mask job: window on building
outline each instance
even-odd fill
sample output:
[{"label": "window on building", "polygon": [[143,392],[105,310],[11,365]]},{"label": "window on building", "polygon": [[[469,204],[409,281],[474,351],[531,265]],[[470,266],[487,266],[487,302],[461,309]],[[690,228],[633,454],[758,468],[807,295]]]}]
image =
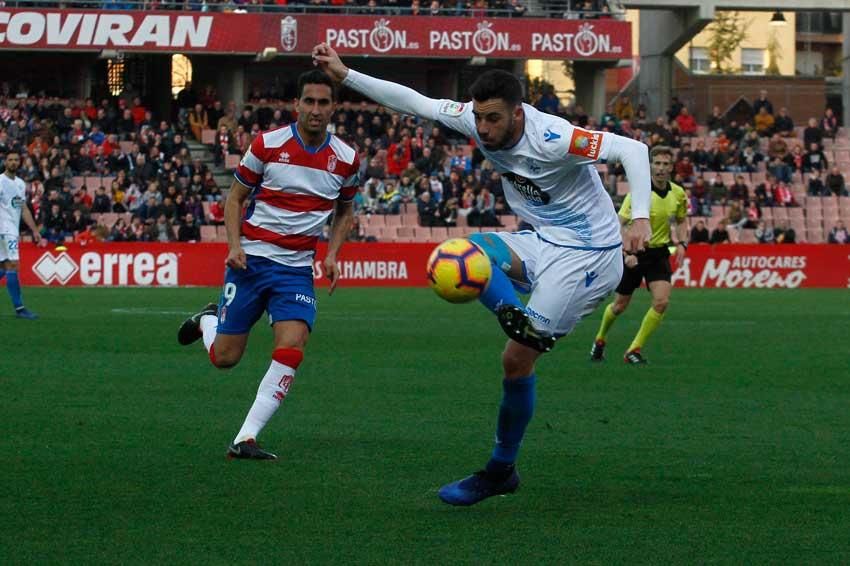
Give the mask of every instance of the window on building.
[{"label": "window on building", "polygon": [[179,92],[184,89],[185,86],[192,81],[192,65],[190,60],[185,56],[181,54],[174,54],[172,57],[172,94],[175,98]]},{"label": "window on building", "polygon": [[742,74],[755,75],[764,74],[764,64],[765,50],[761,49],[745,48],[742,51]]},{"label": "window on building", "polygon": [[124,89],[125,79],[125,68],[123,56],[119,55],[119,57],[107,60],[107,77],[108,87],[111,95],[116,96],[120,95]]},{"label": "window on building", "polygon": [[692,72],[699,73],[709,73],[711,67],[707,49],[702,47],[690,47],[690,68]]}]

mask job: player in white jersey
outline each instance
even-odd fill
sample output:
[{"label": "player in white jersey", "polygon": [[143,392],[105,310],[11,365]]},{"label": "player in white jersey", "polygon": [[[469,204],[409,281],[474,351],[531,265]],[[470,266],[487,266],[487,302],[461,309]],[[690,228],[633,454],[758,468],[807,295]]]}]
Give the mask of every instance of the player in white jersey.
[{"label": "player in white jersey", "polygon": [[0,281],[5,277],[7,290],[11,298],[17,318],[33,320],[39,318],[24,306],[21,294],[21,288],[18,275],[19,261],[20,223],[21,217],[32,232],[35,244],[40,241],[40,235],[36,224],[26,204],[26,186],[24,180],[18,177],[16,173],[21,163],[20,152],[12,151],[6,155],[4,172],[0,177]]},{"label": "player in white jersey", "polygon": [[233,368],[243,355],[251,328],[266,310],[275,341],[271,364],[260,384],[256,398],[228,451],[228,458],[276,460],[276,455],[259,448],[256,437],[288,394],[316,316],[316,301],[313,285],[313,260],[317,243],[330,214],[335,212],[323,269],[331,281],[331,293],[339,279],[336,256],[350,230],[353,219],[353,199],[358,189],[359,160],[355,150],[327,131],[334,109],[334,84],[322,71],[312,70],[298,78],[297,123],[260,134],[255,138],[239,165],[225,205],[225,218],[229,249],[224,287],[218,305],[212,304],[185,321],[178,332],[178,341],[185,345],[202,338],[211,362],[218,368]]},{"label": "player in white jersey", "polygon": [[[515,491],[520,481],[515,466],[519,446],[534,409],[536,377],[534,371],[535,360],[554,345],[556,339],[569,334],[580,319],[590,313],[618,284],[623,273],[622,242],[617,214],[592,164],[601,159],[621,161],[632,186],[632,222],[625,244],[626,251],[642,250],[649,239],[650,177],[647,147],[639,142],[609,133],[583,130],[558,117],[542,113],[522,102],[522,87],[516,77],[502,70],[483,73],[470,89],[472,103],[430,99],[413,90],[348,69],[331,47],[323,43],[313,48],[313,61],[334,79],[393,110],[435,120],[474,139],[484,155],[501,175],[506,199],[518,216],[535,227],[535,231],[512,233],[482,233],[469,237],[486,252],[494,266],[490,282],[480,301],[495,313],[509,338],[502,357],[504,376],[495,447],[484,471],[441,487],[438,494],[445,503],[470,506],[488,497]],[[532,293],[524,308],[514,288]]]}]

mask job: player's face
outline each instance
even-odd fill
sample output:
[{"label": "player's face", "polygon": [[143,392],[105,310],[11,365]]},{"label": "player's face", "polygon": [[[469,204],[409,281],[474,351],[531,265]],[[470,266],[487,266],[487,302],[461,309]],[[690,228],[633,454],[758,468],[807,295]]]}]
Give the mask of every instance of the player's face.
[{"label": "player's face", "polygon": [[300,99],[297,101],[298,123],[303,131],[312,134],[319,134],[325,132],[335,109],[331,89],[328,85],[320,84],[308,84],[304,86]]},{"label": "player's face", "polygon": [[9,172],[13,173],[17,171],[20,165],[20,155],[16,153],[11,153],[6,156],[5,162],[5,169]]},{"label": "player's face", "polygon": [[475,119],[477,132],[484,148],[493,151],[501,149],[507,146],[514,135],[521,109],[519,105],[515,107],[511,106],[501,99],[490,99],[482,102],[473,101],[473,114]]},{"label": "player's face", "polygon": [[664,186],[669,182],[673,168],[673,163],[670,155],[660,154],[652,158],[651,167],[652,181],[656,186],[660,188]]}]

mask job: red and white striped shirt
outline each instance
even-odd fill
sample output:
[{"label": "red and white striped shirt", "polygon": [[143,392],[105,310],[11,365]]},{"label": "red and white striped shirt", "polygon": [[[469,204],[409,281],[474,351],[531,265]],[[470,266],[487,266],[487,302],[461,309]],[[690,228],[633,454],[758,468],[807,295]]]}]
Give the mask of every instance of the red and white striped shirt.
[{"label": "red and white striped shirt", "polygon": [[359,188],[358,172],[360,164],[356,151],[334,135],[328,134],[324,143],[316,148],[305,147],[294,124],[257,135],[242,159],[235,173],[236,179],[245,186],[254,188],[253,201],[241,225],[241,243],[246,254],[263,257],[284,265],[296,267],[310,266],[319,237],[337,199],[352,201]]}]

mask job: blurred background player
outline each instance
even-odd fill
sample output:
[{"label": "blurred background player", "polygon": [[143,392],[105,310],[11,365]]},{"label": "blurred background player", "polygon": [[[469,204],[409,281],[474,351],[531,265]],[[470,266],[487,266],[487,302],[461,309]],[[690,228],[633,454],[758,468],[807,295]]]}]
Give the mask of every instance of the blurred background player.
[{"label": "blurred background player", "polygon": [[[619,315],[627,309],[633,293],[645,279],[652,298],[652,304],[644,317],[638,332],[625,354],[624,361],[630,364],[643,364],[647,362],[640,351],[649,338],[660,325],[667,307],[672,288],[671,281],[670,244],[675,241],[677,265],[681,265],[687,246],[687,198],[684,188],[670,181],[673,168],[673,150],[665,146],[655,146],[650,153],[652,180],[652,198],[650,210],[651,238],[648,248],[643,252],[624,254],[625,267],[622,279],[615,292],[615,300],[604,309],[602,321],[591,351],[591,361],[603,361],[607,334]],[[621,224],[627,228],[631,222],[631,195],[626,195],[619,213]],[[671,224],[676,224],[675,239],[672,233]]]},{"label": "blurred background player", "polygon": [[[515,464],[523,434],[532,417],[536,396],[535,362],[540,355],[552,349],[556,339],[566,335],[614,289],[622,274],[622,240],[615,210],[592,163],[602,158],[622,162],[634,192],[633,219],[625,245],[629,251],[639,251],[649,239],[650,172],[646,145],[614,134],[583,130],[558,117],[542,113],[523,102],[522,85],[514,75],[501,70],[484,72],[470,88],[473,103],[430,99],[409,88],[348,69],[329,45],[319,44],[313,50],[314,61],[334,79],[389,108],[439,122],[473,139],[501,175],[505,196],[512,210],[537,230],[514,233],[483,233],[469,237],[485,251],[495,267],[489,285],[479,300],[493,312],[510,338],[502,356],[504,376],[495,447],[485,469],[439,489],[439,498],[452,505],[472,505],[488,497],[515,491],[520,483]],[[513,284],[531,294],[527,307],[523,307]]]},{"label": "blurred background player", "polygon": [[[338,282],[336,255],[350,230],[353,216],[352,200],[358,189],[359,160],[355,150],[326,131],[336,105],[334,83],[320,70],[303,73],[298,80],[297,123],[257,135],[238,166],[225,206],[225,220],[229,248],[225,281],[219,304],[211,304],[185,321],[178,331],[178,341],[185,345],[202,338],[212,363],[218,368],[230,368],[237,364],[245,351],[249,330],[266,310],[274,333],[274,347],[271,364],[260,384],[255,401],[228,451],[230,458],[276,459],[275,455],[260,448],[255,439],[288,394],[315,319],[316,302],[313,284],[313,261],[316,245],[329,215],[334,212],[324,269],[331,281],[330,293]],[[243,206],[247,201],[248,206],[243,219]]]},{"label": "blurred background player", "polygon": [[26,186],[24,180],[16,176],[21,163],[20,152],[12,151],[6,155],[4,172],[0,177],[0,281],[5,277],[7,290],[11,298],[17,318],[34,320],[39,317],[24,306],[18,273],[19,261],[20,222],[22,218],[32,233],[34,242],[38,243],[41,238],[33,217],[25,203],[26,195]]}]

